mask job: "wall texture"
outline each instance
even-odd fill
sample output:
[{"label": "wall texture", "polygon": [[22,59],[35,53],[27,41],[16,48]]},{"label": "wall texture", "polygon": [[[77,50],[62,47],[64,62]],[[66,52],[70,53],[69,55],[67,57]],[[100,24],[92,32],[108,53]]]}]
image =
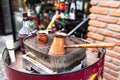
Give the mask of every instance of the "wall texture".
[{"label": "wall texture", "polygon": [[89,37],[86,39],[94,43],[110,42],[114,42],[116,45],[112,48],[107,49],[105,60],[104,74],[104,78],[107,80],[120,80],[120,0],[91,0],[90,3],[93,6],[90,9],[91,14],[89,16],[90,20],[88,24],[89,24],[88,29],[89,32],[88,32],[87,36]]}]

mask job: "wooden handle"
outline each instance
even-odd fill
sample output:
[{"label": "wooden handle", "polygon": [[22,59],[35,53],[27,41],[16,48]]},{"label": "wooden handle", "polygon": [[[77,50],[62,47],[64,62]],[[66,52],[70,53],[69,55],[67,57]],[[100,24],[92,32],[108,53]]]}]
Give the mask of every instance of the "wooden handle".
[{"label": "wooden handle", "polygon": [[98,44],[84,44],[72,45],[68,45],[64,47],[66,48],[109,48],[115,46],[115,43],[100,43]]},{"label": "wooden handle", "polygon": [[47,31],[50,31],[54,23],[57,18],[57,15],[55,14],[52,19],[47,28]]}]

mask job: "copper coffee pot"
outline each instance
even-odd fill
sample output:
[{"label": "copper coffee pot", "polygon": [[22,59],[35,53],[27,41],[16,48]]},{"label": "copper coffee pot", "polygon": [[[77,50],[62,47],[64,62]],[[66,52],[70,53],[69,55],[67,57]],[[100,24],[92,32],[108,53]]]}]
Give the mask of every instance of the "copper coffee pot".
[{"label": "copper coffee pot", "polygon": [[48,39],[48,33],[46,31],[42,30],[41,30],[37,32],[37,41],[40,46],[43,46],[47,43]]},{"label": "copper coffee pot", "polygon": [[52,43],[48,54],[53,55],[64,55],[65,53],[64,45],[66,44],[65,40],[66,36],[66,34],[61,32],[57,32],[56,31],[55,36]]},{"label": "copper coffee pot", "polygon": [[66,45],[65,39],[67,35],[66,34],[61,32],[57,32],[55,35],[55,36],[51,45],[50,49],[48,53],[50,55],[64,55],[66,53],[65,48],[109,48],[115,46],[115,43],[98,43],[84,44],[80,44],[70,45]]}]

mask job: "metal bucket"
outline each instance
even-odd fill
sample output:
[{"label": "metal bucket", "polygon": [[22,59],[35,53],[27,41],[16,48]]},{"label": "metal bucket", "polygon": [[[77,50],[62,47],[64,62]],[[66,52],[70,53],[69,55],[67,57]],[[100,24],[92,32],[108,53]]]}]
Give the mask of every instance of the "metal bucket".
[{"label": "metal bucket", "polygon": [[22,72],[10,67],[10,60],[9,56],[8,51],[6,48],[3,52],[2,57],[5,67],[6,72],[8,79],[9,80],[102,80],[103,76],[104,62],[105,52],[106,54],[105,49],[100,49],[98,53],[99,54],[98,57],[99,55],[99,60],[96,61],[92,64],[91,65],[79,70],[71,72],[60,73],[56,74],[37,74]]}]

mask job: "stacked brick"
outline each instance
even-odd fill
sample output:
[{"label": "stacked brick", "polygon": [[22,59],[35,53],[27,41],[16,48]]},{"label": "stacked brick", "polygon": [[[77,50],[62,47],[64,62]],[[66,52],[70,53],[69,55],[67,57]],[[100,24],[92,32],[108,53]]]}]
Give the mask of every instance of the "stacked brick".
[{"label": "stacked brick", "polygon": [[90,9],[91,14],[89,16],[90,20],[88,24],[89,24],[88,29],[89,32],[88,32],[87,36],[89,37],[86,39],[94,43],[110,42],[114,42],[116,44],[113,48],[107,49],[107,50],[105,58],[104,76],[105,79],[110,80],[120,80],[120,2],[119,0],[115,1],[117,0],[91,0],[90,3],[93,6]]}]

